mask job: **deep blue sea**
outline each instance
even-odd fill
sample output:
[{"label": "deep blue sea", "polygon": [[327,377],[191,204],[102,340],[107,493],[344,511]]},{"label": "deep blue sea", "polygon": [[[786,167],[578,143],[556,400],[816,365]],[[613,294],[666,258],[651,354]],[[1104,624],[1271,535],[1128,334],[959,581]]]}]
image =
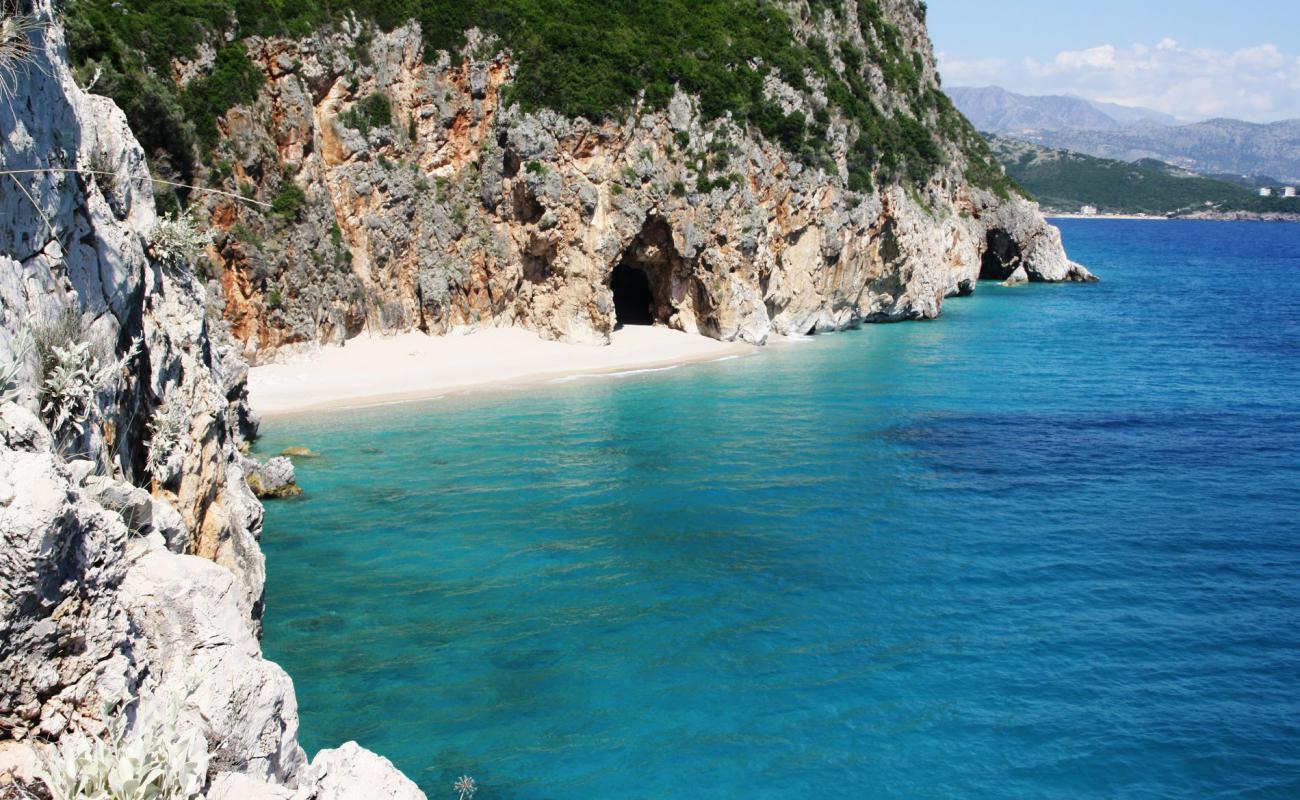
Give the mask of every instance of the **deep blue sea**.
[{"label": "deep blue sea", "polygon": [[389,757],[433,798],[451,798],[456,775],[476,777],[480,800],[602,798],[1300,798],[1300,224],[1060,221],[1070,255],[1103,276],[1100,285],[981,286],[974,297],[949,300],[939,321],[868,327],[725,362],[266,423],[260,453],[303,444],[322,456],[298,462],[303,498],[268,504],[264,540],[268,569],[265,650],[295,678],[308,750],[354,740]]}]

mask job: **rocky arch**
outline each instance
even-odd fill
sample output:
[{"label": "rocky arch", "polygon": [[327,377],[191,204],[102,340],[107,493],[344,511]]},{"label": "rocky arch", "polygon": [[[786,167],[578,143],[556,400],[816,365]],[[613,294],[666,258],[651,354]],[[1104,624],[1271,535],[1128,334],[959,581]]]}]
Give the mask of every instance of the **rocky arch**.
[{"label": "rocky arch", "polygon": [[674,247],[671,228],[664,218],[652,215],[648,217],[637,235],[623,251],[611,272],[609,287],[612,293],[616,328],[625,324],[647,325],[660,324],[681,328],[680,320],[675,318],[690,282],[690,266]]},{"label": "rocky arch", "polygon": [[987,231],[986,246],[982,255],[979,278],[983,280],[1006,280],[1023,262],[1022,252],[1018,242],[1003,228],[993,228]]}]

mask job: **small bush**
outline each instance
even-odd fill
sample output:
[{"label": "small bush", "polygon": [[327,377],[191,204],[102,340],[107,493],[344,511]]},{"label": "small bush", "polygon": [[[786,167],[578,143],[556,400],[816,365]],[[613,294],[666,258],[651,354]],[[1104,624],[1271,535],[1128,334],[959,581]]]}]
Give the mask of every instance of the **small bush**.
[{"label": "small bush", "polygon": [[40,387],[42,415],[51,431],[57,434],[84,433],[84,423],[94,413],[96,397],[100,391],[112,386],[139,350],[138,338],[120,359],[103,362],[94,353],[90,342],[85,340],[74,342],[64,346],[54,344],[51,348],[51,362]]},{"label": "small bush", "polygon": [[167,484],[180,470],[181,446],[188,434],[189,419],[186,415],[184,406],[179,403],[166,403],[155,410],[149,426],[150,432],[146,456],[146,466],[149,472],[159,484]]},{"label": "small bush", "polygon": [[369,95],[358,102],[351,108],[339,116],[340,121],[348,127],[357,130],[366,135],[374,128],[389,127],[392,123],[392,112],[391,103],[387,96],[380,92],[376,92]]},{"label": "small bush", "polygon": [[103,714],[108,723],[104,735],[97,738],[78,736],[66,737],[40,767],[39,776],[54,800],[94,800],[101,797],[119,800],[190,800],[200,797],[207,776],[209,757],[206,741],[199,731],[179,727],[183,697],[178,693],[165,698],[157,698],[152,705],[139,711],[134,725],[129,725],[127,710],[130,700],[104,705]]},{"label": "small bush", "polygon": [[13,13],[7,4],[0,4],[0,11],[4,12],[0,22],[0,97],[11,102],[17,90],[20,73],[24,73],[35,61],[35,52],[31,38],[32,34],[43,27],[43,23],[34,16]]},{"label": "small bush", "polygon": [[305,192],[294,183],[289,181],[284,183],[277,195],[272,199],[271,208],[271,214],[283,220],[295,219],[306,202]]},{"label": "small bush", "polygon": [[187,215],[174,214],[158,218],[150,242],[150,253],[158,261],[175,268],[180,268],[194,262],[210,242],[210,233],[198,229],[193,219]]},{"label": "small bush", "polygon": [[87,334],[79,314],[70,307],[54,317],[34,325],[32,329],[32,345],[36,356],[37,378],[39,382],[43,382],[57,364],[56,347],[66,347],[84,339]]},{"label": "small bush", "polygon": [[112,161],[104,150],[98,148],[92,152],[89,161],[88,168],[92,175],[96,185],[105,198],[111,198],[116,192],[119,181],[117,166]]}]

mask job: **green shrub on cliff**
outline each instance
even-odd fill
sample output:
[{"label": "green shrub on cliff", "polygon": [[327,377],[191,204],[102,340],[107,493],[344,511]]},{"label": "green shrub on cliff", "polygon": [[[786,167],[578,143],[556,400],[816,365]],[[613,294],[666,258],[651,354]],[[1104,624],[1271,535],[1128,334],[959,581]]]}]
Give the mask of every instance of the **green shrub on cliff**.
[{"label": "green shrub on cliff", "polygon": [[[764,78],[772,73],[797,90],[808,90],[811,79],[823,86],[833,108],[853,121],[870,146],[855,147],[848,167],[855,186],[867,186],[876,170],[893,179],[923,181],[941,165],[943,151],[925,120],[954,114],[932,97],[923,80],[925,63],[875,0],[857,0],[857,15],[867,53],[848,45],[841,47],[842,73],[821,41],[801,42],[792,34],[791,21],[777,4],[756,0],[662,0],[653,4],[630,0],[585,3],[539,0],[247,0],[72,0],[68,14],[69,41],[75,63],[102,68],[107,79],[99,86],[121,103],[151,154],[172,161],[183,174],[192,169],[194,145],[210,147],[216,134],[215,120],[231,106],[252,99],[260,81],[241,43],[249,34],[302,36],[354,14],[387,30],[413,19],[422,25],[426,59],[463,45],[464,31],[474,26],[498,36],[519,68],[508,97],[527,109],[549,108],[569,116],[605,119],[621,114],[640,97],[653,108],[666,106],[676,85],[699,98],[703,115],[713,119],[728,113],[814,166],[829,167],[828,118],[809,122],[801,112],[786,113],[764,94]],[[224,42],[211,73],[182,91],[168,86],[172,57],[195,57],[201,43]],[[370,95],[346,114],[345,124],[363,131],[392,124],[391,109],[383,95]],[[905,98],[910,109],[897,115],[881,112],[865,71],[878,69],[887,87]],[[813,14],[832,12],[844,23],[844,1],[810,0]],[[966,155],[984,156],[970,146]]]},{"label": "green shrub on cliff", "polygon": [[296,217],[302,207],[306,202],[306,196],[302,189],[290,181],[286,181],[271,203],[271,214],[283,220],[290,220]]},{"label": "green shrub on cliff", "polygon": [[191,81],[182,92],[182,103],[194,125],[197,136],[202,143],[210,147],[217,142],[217,119],[235,105],[253,102],[264,80],[263,75],[251,61],[243,44],[235,43],[222,48],[217,54],[212,72],[208,75]]},{"label": "green shrub on cliff", "polygon": [[372,129],[391,126],[393,120],[391,103],[386,95],[378,92],[369,95],[339,116],[340,121],[346,126],[360,131],[364,134],[368,134]]}]

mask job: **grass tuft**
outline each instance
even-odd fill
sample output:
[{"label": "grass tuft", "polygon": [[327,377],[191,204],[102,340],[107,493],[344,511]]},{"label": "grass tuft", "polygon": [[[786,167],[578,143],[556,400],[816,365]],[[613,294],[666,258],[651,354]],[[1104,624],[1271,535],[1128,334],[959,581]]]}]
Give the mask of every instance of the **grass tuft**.
[{"label": "grass tuft", "polygon": [[36,63],[36,51],[31,36],[45,27],[45,23],[34,16],[17,13],[17,7],[8,2],[0,2],[0,97],[10,103],[16,94],[20,76]]}]

